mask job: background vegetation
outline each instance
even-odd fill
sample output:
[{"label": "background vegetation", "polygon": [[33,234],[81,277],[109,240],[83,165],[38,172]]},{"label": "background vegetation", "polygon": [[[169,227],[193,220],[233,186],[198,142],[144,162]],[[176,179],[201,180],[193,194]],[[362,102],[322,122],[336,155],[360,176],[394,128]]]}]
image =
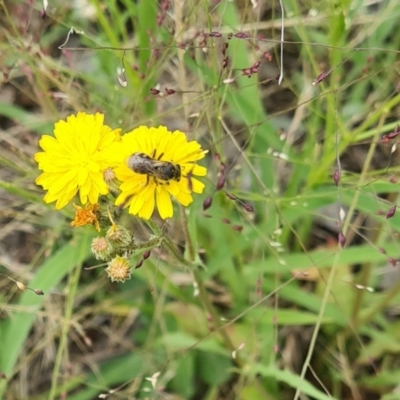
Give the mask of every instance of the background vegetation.
[{"label": "background vegetation", "polygon": [[[398,55],[400,4],[397,0],[284,0],[284,42],[281,47],[281,6],[278,1],[136,0],[83,0],[46,2],[0,1],[0,165],[0,307],[0,397],[6,399],[92,399],[98,396],[119,399],[400,399],[400,322],[397,317],[400,298],[399,247],[400,217],[396,214],[398,167],[396,139],[400,107]],[[209,168],[206,190],[188,210],[188,227],[198,261],[188,268],[160,247],[156,249],[125,284],[111,283],[89,251],[94,228],[71,228],[72,206],[60,212],[42,202],[43,192],[33,183],[39,172],[32,158],[40,135],[51,132],[54,122],[76,111],[103,112],[110,127],[122,126],[126,131],[140,125],[167,125],[171,130],[180,129],[211,151],[203,164]],[[153,219],[182,255],[187,256],[188,241],[178,211],[169,223]],[[124,222],[139,238],[148,239],[150,229],[136,218],[127,217]],[[212,196],[212,206],[203,212],[203,201]],[[221,191],[215,186],[223,173],[225,185]],[[22,283],[45,294],[21,289]],[[285,75],[279,85],[280,67]]]}]

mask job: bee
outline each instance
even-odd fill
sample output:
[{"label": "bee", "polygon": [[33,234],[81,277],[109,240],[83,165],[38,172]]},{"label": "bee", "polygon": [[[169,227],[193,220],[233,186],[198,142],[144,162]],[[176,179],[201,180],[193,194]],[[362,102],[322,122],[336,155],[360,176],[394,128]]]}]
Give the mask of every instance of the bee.
[{"label": "bee", "polygon": [[[181,168],[179,164],[174,164],[170,162],[166,161],[162,161],[159,159],[163,156],[163,152],[157,159],[155,159],[145,154],[140,152],[136,152],[127,159],[127,163],[128,167],[138,174],[142,174],[147,175],[146,185],[148,184],[150,176],[158,180],[166,181],[173,180],[179,182],[181,178]],[[155,151],[152,156],[155,157]]]}]

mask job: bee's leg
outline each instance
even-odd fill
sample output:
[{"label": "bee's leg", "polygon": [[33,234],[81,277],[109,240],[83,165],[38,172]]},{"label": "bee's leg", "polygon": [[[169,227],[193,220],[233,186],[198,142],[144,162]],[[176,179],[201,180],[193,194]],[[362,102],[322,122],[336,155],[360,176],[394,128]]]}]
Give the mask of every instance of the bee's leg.
[{"label": "bee's leg", "polygon": [[152,154],[152,158],[154,159],[156,155],[156,151],[157,151],[155,148]]},{"label": "bee's leg", "polygon": [[148,175],[146,175],[146,185],[145,185],[146,187],[149,183],[150,176]]},{"label": "bee's leg", "polygon": [[161,153],[157,158],[157,160],[160,160],[164,154],[165,153]]}]

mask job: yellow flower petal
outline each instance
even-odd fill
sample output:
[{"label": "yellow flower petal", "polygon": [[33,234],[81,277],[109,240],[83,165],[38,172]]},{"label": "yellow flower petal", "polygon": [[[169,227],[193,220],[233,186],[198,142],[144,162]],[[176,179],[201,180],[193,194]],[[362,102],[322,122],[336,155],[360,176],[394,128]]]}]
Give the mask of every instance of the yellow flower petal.
[{"label": "yellow flower petal", "polygon": [[194,178],[191,178],[192,191],[195,193],[197,193],[201,194],[203,191],[205,186],[204,183],[203,183],[198,180]]},{"label": "yellow flower petal", "polygon": [[173,215],[173,209],[171,199],[169,193],[162,186],[158,186],[156,191],[157,207],[161,218],[164,219],[171,218]]},{"label": "yellow flower petal", "polygon": [[129,213],[130,213],[134,215],[138,214],[143,206],[144,202],[144,193],[143,193],[140,195],[133,196],[131,201],[130,202]]},{"label": "yellow flower petal", "polygon": [[154,211],[155,205],[155,199],[153,193],[150,191],[147,196],[139,213],[139,217],[140,217],[147,220],[150,219],[150,218]]},{"label": "yellow flower petal", "polygon": [[[179,183],[175,181],[170,181],[168,185],[166,187],[168,191],[172,196],[176,196],[180,191],[180,183]],[[184,178],[181,178],[181,181],[183,181]]]},{"label": "yellow flower petal", "polygon": [[[200,166],[196,164],[186,164],[186,166],[191,166],[187,168],[191,173],[193,175],[202,176],[206,176],[207,172],[207,168]],[[186,173],[186,168],[185,171]]]},{"label": "yellow flower petal", "polygon": [[187,206],[193,202],[193,198],[189,193],[181,192],[176,196],[175,195],[176,200],[184,206]]}]

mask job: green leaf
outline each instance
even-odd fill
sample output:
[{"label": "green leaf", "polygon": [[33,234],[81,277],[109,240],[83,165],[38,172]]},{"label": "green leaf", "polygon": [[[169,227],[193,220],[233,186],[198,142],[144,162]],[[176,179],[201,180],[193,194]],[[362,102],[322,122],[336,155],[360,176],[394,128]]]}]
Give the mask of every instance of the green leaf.
[{"label": "green leaf", "polygon": [[209,337],[211,338],[201,340],[183,332],[174,332],[172,333],[164,334],[158,343],[159,344],[161,343],[168,348],[168,350],[173,352],[186,351],[192,348],[200,349],[217,355],[221,355],[228,356],[228,352],[224,349],[214,337]]},{"label": "green leaf", "polygon": [[312,397],[317,400],[335,400],[335,398],[320,391],[307,381],[305,380],[301,380],[300,376],[293,373],[287,370],[283,370],[279,369],[274,366],[265,366],[257,364],[258,365],[251,366],[250,370],[252,374],[260,374],[265,377],[273,378],[281,382],[283,382],[295,389],[301,387],[301,393],[305,394]]},{"label": "green leaf", "polygon": [[221,355],[213,354],[206,352],[200,351],[197,355],[197,367],[198,373],[202,380],[204,382],[210,385],[219,385],[226,381],[231,374],[232,363],[230,359]]},{"label": "green leaf", "polygon": [[[146,373],[151,367],[150,362],[146,362],[144,361],[146,357],[141,353],[136,353],[114,358],[102,364],[100,368],[94,373],[86,375],[82,374],[80,384],[86,386],[77,393],[68,395],[68,400],[90,400],[96,398],[101,393],[106,393],[112,388],[117,385],[131,380]],[[124,388],[119,391],[123,392]]]},{"label": "green leaf", "polygon": [[181,395],[185,399],[191,399],[195,391],[195,357],[194,353],[190,353],[183,356],[178,360],[177,359],[178,365],[175,375],[168,385],[173,391]]}]

